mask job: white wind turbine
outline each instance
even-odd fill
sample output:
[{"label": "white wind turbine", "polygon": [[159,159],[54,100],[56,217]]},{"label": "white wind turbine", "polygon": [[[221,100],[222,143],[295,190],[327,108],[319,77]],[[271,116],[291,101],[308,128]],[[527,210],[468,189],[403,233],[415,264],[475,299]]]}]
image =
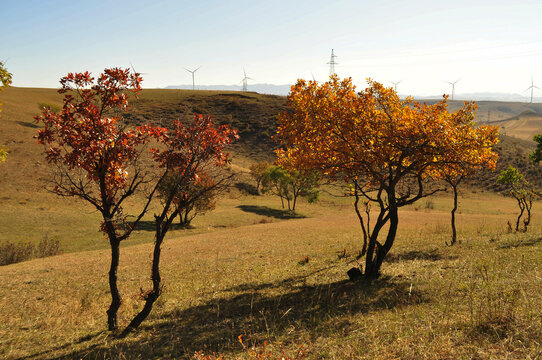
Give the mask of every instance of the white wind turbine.
[{"label": "white wind turbine", "polygon": [[184,68],[184,69],[192,74],[193,86],[193,90],[195,90],[195,72],[201,68],[201,66],[200,66],[194,70],[190,70],[186,68]]},{"label": "white wind turbine", "polygon": [[242,80],[242,91],[248,91],[248,80],[255,80],[247,76],[245,69],[243,67],[244,76]]},{"label": "white wind turbine", "polygon": [[457,79],[455,82],[451,82],[447,81],[446,82],[452,85],[452,89],[451,100],[454,100],[455,88],[455,84],[461,79]]},{"label": "white wind turbine", "polygon": [[540,88],[534,85],[534,81],[532,75],[531,78],[531,86],[527,88],[524,92],[526,91],[531,90],[530,101],[530,103],[533,103],[533,91],[536,87],[536,89],[540,89]]},{"label": "white wind turbine", "polygon": [[403,79],[399,80],[401,81],[396,82],[390,81],[390,84],[391,82],[394,86],[394,90],[397,94],[397,85],[403,81]]}]

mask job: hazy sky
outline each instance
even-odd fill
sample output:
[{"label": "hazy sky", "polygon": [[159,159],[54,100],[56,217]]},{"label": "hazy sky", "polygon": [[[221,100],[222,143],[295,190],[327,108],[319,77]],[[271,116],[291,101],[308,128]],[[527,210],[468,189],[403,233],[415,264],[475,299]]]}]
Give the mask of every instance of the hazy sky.
[{"label": "hazy sky", "polygon": [[[7,60],[8,70],[14,74],[14,86],[57,87],[59,78],[69,72],[88,70],[97,73],[106,67],[134,65],[137,71],[144,73],[144,87],[159,87],[191,83],[191,75],[182,68],[202,67],[196,74],[196,84],[235,84],[241,82],[244,66],[248,75],[260,83],[289,84],[300,78],[326,80],[329,74],[329,60],[331,49],[335,49],[338,65],[336,70],[340,77],[351,76],[357,84],[364,87],[364,78],[371,77],[390,86],[389,81],[403,80],[398,89],[401,94],[436,95],[451,91],[446,81],[461,79],[456,86],[456,93],[479,92],[521,93],[530,85],[531,77],[542,87],[542,0],[510,0],[503,1],[459,0],[342,1],[338,0],[212,1],[156,0],[150,1],[0,0],[0,60]],[[542,90],[536,90],[534,96],[542,96]]]}]

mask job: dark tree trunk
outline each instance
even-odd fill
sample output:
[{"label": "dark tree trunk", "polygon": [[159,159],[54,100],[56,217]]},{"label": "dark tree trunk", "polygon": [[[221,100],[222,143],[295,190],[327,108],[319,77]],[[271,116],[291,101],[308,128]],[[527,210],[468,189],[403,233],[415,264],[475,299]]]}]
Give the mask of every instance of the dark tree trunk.
[{"label": "dark tree trunk", "polygon": [[454,194],[454,205],[452,210],[451,211],[451,217],[452,237],[450,245],[451,246],[452,246],[456,243],[457,237],[455,221],[455,215],[458,205],[458,197],[457,186],[458,185],[452,184],[452,186]]},{"label": "dark tree trunk", "polygon": [[520,209],[520,213],[518,217],[517,218],[515,230],[517,233],[519,230],[519,226],[521,217],[522,217],[525,210],[525,207],[521,199],[519,198],[517,198],[518,205]]},{"label": "dark tree trunk", "polygon": [[364,219],[359,209],[359,202],[360,198],[359,195],[356,190],[355,194],[355,198],[354,207],[359,220],[363,235],[363,244],[361,254],[361,256],[363,256],[367,253],[368,239],[369,236],[368,229],[370,229],[370,213],[368,208],[366,208],[366,212],[368,217],[367,220],[367,230],[364,223]]},{"label": "dark tree trunk", "polygon": [[120,307],[121,303],[121,298],[120,293],[118,289],[117,282],[117,268],[118,270],[120,251],[119,246],[120,244],[118,240],[114,239],[110,240],[111,250],[111,261],[109,275],[109,281],[110,291],[112,299],[109,309],[107,310],[108,324],[108,329],[111,331],[118,329],[117,316],[117,312]]},{"label": "dark tree trunk", "polygon": [[395,207],[390,207],[389,212],[389,220],[390,224],[384,245],[382,245],[377,241],[378,235],[380,231],[387,221],[382,219],[381,215],[375,225],[373,232],[370,237],[366,258],[366,266],[364,275],[366,279],[371,279],[379,276],[382,263],[385,257],[393,245],[396,236],[398,225],[398,209]]},{"label": "dark tree trunk", "polygon": [[166,225],[161,223],[163,222],[157,221],[156,226],[156,240],[154,246],[152,265],[151,276],[153,287],[145,296],[145,303],[143,308],[133,319],[121,335],[125,336],[129,333],[137,329],[140,325],[148,316],[152,312],[153,305],[160,295],[162,290],[161,285],[161,280],[159,268],[160,264],[161,246],[165,235],[165,231],[163,231],[162,226],[166,226],[169,227],[170,221],[166,221]]},{"label": "dark tree trunk", "polygon": [[526,232],[531,219],[532,200],[530,200],[524,199],[525,208],[527,211],[526,219],[523,220],[524,225],[523,232]]}]

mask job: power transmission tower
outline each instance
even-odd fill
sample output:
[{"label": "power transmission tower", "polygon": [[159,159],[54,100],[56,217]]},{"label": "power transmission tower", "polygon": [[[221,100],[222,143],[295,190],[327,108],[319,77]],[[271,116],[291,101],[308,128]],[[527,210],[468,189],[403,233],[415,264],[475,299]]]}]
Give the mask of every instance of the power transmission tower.
[{"label": "power transmission tower", "polygon": [[334,49],[332,49],[331,55],[330,62],[326,63],[330,65],[330,76],[336,74],[335,67],[335,65],[339,65],[337,64],[339,63],[335,62],[335,58],[337,57],[334,53]]}]

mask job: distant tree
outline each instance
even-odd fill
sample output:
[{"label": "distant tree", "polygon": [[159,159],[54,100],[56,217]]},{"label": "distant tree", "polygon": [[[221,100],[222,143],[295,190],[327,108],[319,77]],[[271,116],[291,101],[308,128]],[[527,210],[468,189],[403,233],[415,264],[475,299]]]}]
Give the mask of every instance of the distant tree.
[{"label": "distant tree", "polygon": [[456,124],[449,130],[455,132],[454,137],[457,143],[452,152],[448,154],[448,163],[443,164],[442,169],[441,178],[452,187],[453,193],[453,207],[451,211],[451,217],[452,237],[449,244],[452,246],[457,242],[457,233],[455,221],[455,213],[458,207],[458,188],[464,180],[476,174],[477,171],[483,168],[494,170],[498,156],[491,148],[498,142],[498,135],[496,127],[474,127],[473,119],[476,106],[472,103],[471,111],[465,112],[462,118],[465,120]]},{"label": "distant tree", "polygon": [[8,150],[5,146],[1,146],[0,149],[0,163],[4,162],[6,159],[8,155]]},{"label": "distant tree", "polygon": [[259,194],[262,180],[265,173],[265,172],[271,164],[269,162],[265,161],[261,161],[253,164],[249,167],[251,176],[255,181],[256,183],[256,190]]},{"label": "distant tree", "polygon": [[[531,211],[534,199],[538,196],[529,183],[525,179],[523,175],[515,168],[509,165],[508,169],[502,171],[496,182],[507,186],[509,190],[509,194],[516,199],[518,206],[520,212],[516,220],[515,231],[520,231],[520,222],[523,216],[526,215],[523,219],[523,228],[521,231],[526,232],[531,220],[532,213]],[[511,228],[510,223],[509,226]]]},{"label": "distant tree", "polygon": [[536,163],[540,163],[541,160],[542,162],[542,134],[538,134],[533,137],[533,140],[537,143],[537,147],[534,152],[529,155],[530,160]]},{"label": "distant tree", "polygon": [[[161,199],[165,201],[171,192],[178,193],[174,199],[174,205],[180,209],[178,216],[180,225],[186,228],[190,226],[191,222],[196,216],[205,214],[206,212],[214,210],[216,205],[216,198],[220,189],[226,188],[217,186],[213,178],[206,174],[202,174],[197,182],[186,184],[182,184],[177,178],[183,175],[175,173],[170,173],[162,182],[158,190]],[[187,186],[181,189],[180,185]]]},{"label": "distant tree", "polygon": [[0,91],[1,91],[6,87],[8,87],[12,82],[12,74],[8,72],[6,68],[5,69],[5,65],[1,60],[0,62],[0,84],[1,82]]},{"label": "distant tree", "polygon": [[[433,105],[415,103],[412,98],[401,100],[394,90],[370,80],[368,89],[357,93],[350,79],[340,80],[334,75],[327,83],[300,80],[293,86],[288,98],[288,107],[292,110],[279,115],[278,137],[284,148],[277,151],[279,165],[299,170],[316,171],[327,181],[345,181],[353,187],[351,192],[356,198],[354,204],[364,234],[365,264],[364,276],[368,278],[378,276],[383,260],[392,247],[396,236],[399,220],[398,209],[441,190],[430,185],[441,178],[447,165],[457,161],[449,155],[458,152],[462,142],[454,128],[460,125],[470,131],[475,131],[471,125],[473,105],[469,103],[455,113],[448,113],[446,98]],[[374,221],[369,222],[367,207],[375,204],[378,212]],[[380,232],[387,232],[381,241]]]},{"label": "distant tree", "polygon": [[[4,63],[0,61],[0,92],[4,90],[4,88],[9,86],[11,84],[12,80],[12,74],[8,72],[4,65]],[[0,149],[0,163],[5,161],[8,155],[8,150],[4,147],[6,146],[1,146]],[[2,110],[2,103],[0,103],[0,113]]]},{"label": "distant tree", "polygon": [[282,208],[285,208],[285,200],[289,211],[295,211],[298,197],[305,197],[311,203],[318,200],[318,192],[315,188],[317,185],[318,179],[315,172],[302,172],[295,170],[286,170],[280,166],[272,165],[266,169],[262,177],[262,192],[279,196],[281,200]]}]

